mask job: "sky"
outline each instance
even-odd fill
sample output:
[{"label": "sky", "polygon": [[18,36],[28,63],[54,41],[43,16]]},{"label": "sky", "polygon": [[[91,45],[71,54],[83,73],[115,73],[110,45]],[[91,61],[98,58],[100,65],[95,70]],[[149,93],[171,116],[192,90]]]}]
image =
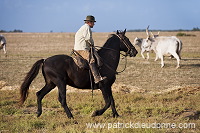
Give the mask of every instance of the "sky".
[{"label": "sky", "polygon": [[200,0],[0,0],[0,30],[4,30],[9,31],[16,29],[21,30],[24,32],[75,32],[84,24],[84,20],[87,15],[94,15],[97,22],[92,30],[95,32],[112,32],[118,30],[123,30],[126,28],[127,30],[140,29],[145,29],[149,25],[151,30],[168,30],[187,29],[189,30],[197,27],[200,28]]}]

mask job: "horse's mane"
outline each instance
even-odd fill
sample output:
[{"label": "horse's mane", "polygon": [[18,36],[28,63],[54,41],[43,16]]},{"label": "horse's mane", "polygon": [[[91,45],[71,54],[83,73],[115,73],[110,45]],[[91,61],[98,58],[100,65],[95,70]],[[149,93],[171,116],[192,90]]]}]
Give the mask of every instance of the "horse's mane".
[{"label": "horse's mane", "polygon": [[[109,39],[113,39],[111,38],[118,35],[114,34],[109,34],[106,42],[104,45],[109,41],[111,40]],[[118,29],[118,33],[120,34],[124,32],[123,31],[119,31]]]},{"label": "horse's mane", "polygon": [[109,34],[107,39],[109,39],[114,36],[116,35],[114,34]]},{"label": "horse's mane", "polygon": [[118,38],[116,34],[109,34],[106,41],[102,47],[98,50],[99,55],[101,56],[105,56],[105,52],[111,51],[109,50],[111,49],[115,49],[116,47],[116,45],[112,45],[112,44],[116,44],[116,41]]},{"label": "horse's mane", "polygon": [[116,37],[116,34],[109,34],[106,41],[103,46],[104,47],[108,46],[113,39],[113,37]]}]

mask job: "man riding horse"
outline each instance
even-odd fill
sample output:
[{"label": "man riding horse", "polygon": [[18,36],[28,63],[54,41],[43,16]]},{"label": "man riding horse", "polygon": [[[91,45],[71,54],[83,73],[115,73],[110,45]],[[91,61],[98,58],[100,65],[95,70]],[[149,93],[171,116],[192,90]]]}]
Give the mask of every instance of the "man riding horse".
[{"label": "man riding horse", "polygon": [[84,19],[85,23],[76,33],[75,36],[75,41],[74,50],[85,59],[88,61],[90,69],[93,75],[95,83],[97,84],[101,81],[102,81],[107,78],[105,77],[101,77],[100,73],[99,72],[98,67],[97,60],[99,60],[99,56],[95,50],[94,47],[94,41],[93,41],[91,28],[93,28],[95,22],[95,17],[90,15],[88,16],[87,16],[85,20]]},{"label": "man riding horse", "polygon": [[[116,72],[120,59],[120,51],[126,52],[125,56],[135,57],[138,53],[134,46],[131,43],[129,39],[125,35],[126,31],[125,29],[122,33],[117,30],[116,34],[111,34],[103,46],[96,52],[90,47],[90,43],[94,46],[94,43],[91,34],[91,30],[90,28],[94,26],[95,18],[92,16],[88,16],[86,19],[86,24],[80,28],[80,30],[76,33],[75,42],[75,50],[78,50],[81,55],[84,55],[79,51],[84,51],[83,53],[86,53],[85,59],[88,59],[90,66],[91,70],[93,71],[94,77],[95,82],[100,86],[99,89],[101,90],[105,103],[103,107],[99,109],[94,111],[92,115],[93,117],[102,115],[110,106],[112,110],[113,117],[118,117],[119,115],[116,109],[115,102],[112,93],[112,85],[116,79]],[[54,55],[45,59],[41,59],[35,62],[30,70],[27,74],[20,88],[21,99],[20,100],[22,105],[28,97],[28,92],[30,85],[35,78],[38,74],[40,69],[42,69],[42,73],[45,80],[45,84],[41,90],[36,93],[37,97],[37,107],[38,105],[37,114],[38,118],[42,113],[42,100],[46,94],[47,94],[57,86],[59,95],[58,94],[58,99],[64,109],[66,114],[68,118],[74,118],[67,104],[66,94],[67,86],[71,86],[80,89],[93,89],[91,85],[91,81],[90,74],[88,69],[83,69],[78,67],[76,62],[71,56],[65,55]],[[95,62],[94,58],[96,57],[95,53],[99,55],[104,63],[99,71]],[[106,76],[106,82],[101,82]],[[90,56],[91,51],[95,55]],[[81,32],[83,33],[85,32],[89,34],[81,34]],[[76,104],[76,101],[72,103],[72,104]],[[102,74],[100,76],[99,72]]]}]

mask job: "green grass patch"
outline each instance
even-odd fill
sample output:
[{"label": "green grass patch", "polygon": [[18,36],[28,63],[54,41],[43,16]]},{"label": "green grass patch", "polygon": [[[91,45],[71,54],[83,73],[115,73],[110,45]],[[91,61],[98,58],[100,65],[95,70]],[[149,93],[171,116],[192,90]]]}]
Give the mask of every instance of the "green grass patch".
[{"label": "green grass patch", "polygon": [[[18,132],[98,132],[126,132],[160,132],[162,133],[170,131],[175,132],[186,132],[190,129],[167,129],[145,128],[139,128],[135,129],[129,128],[110,128],[108,131],[108,127],[102,128],[88,128],[85,123],[104,123],[108,126],[109,123],[114,124],[119,123],[152,123],[156,122],[159,123],[163,122],[174,123],[187,123],[192,122],[196,124],[200,122],[199,119],[195,120],[191,119],[182,119],[181,114],[187,109],[195,111],[200,111],[200,104],[199,98],[200,92],[198,91],[193,94],[188,95],[188,92],[174,93],[156,94],[128,93],[114,93],[117,111],[122,116],[118,118],[112,118],[112,111],[110,108],[101,116],[95,117],[91,117],[91,113],[96,109],[100,109],[104,106],[104,102],[101,93],[95,91],[93,101],[91,101],[91,93],[71,93],[67,94],[68,99],[67,102],[78,124],[75,124],[74,120],[68,119],[63,109],[57,99],[57,92],[55,91],[49,94],[44,98],[43,103],[43,114],[37,119],[35,112],[37,109],[35,92],[31,91],[24,107],[19,108],[16,102],[13,102],[13,99],[7,97],[17,97],[16,91],[3,91],[5,95],[0,95],[1,99],[6,99],[7,103],[3,100],[1,102],[1,110],[0,114],[1,126],[1,131]],[[200,131],[199,125],[195,127],[197,128],[191,130],[196,132]],[[31,100],[32,105],[36,106],[28,106],[31,104],[27,102]]]}]

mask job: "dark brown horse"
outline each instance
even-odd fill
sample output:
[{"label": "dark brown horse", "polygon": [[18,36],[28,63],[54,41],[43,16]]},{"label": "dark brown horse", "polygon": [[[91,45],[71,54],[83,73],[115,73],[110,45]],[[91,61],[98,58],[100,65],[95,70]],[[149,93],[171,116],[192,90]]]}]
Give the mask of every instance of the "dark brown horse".
[{"label": "dark brown horse", "polygon": [[[67,85],[81,89],[91,89],[90,77],[88,69],[82,69],[78,68],[71,56],[63,55],[56,55],[46,59],[46,60],[42,59],[37,61],[32,67],[25,78],[24,82],[22,84],[20,89],[21,97],[21,101],[23,104],[28,95],[28,90],[31,83],[38,74],[40,68],[42,65],[42,71],[46,84],[41,90],[36,93],[37,97],[37,101],[38,107],[37,114],[38,118],[42,113],[42,106],[41,102],[44,96],[57,86],[58,87],[59,95],[58,99],[67,114],[68,118],[73,118],[73,116],[67,105],[66,100],[66,85]],[[102,83],[100,89],[103,95],[105,102],[105,106],[101,109],[94,112],[92,116],[97,116],[101,115],[111,106],[113,114],[113,118],[119,116],[116,110],[111,88],[112,84],[115,82],[116,76],[115,72],[118,66],[119,61],[120,57],[120,51],[125,51],[127,56],[134,57],[138,53],[134,46],[131,43],[127,37],[125,36],[126,30],[122,32],[118,32],[115,34],[111,34],[110,36],[102,48],[98,52],[103,61],[107,65],[103,65],[100,70],[101,75],[107,77],[106,82]],[[93,82],[94,85],[94,81]]]}]

